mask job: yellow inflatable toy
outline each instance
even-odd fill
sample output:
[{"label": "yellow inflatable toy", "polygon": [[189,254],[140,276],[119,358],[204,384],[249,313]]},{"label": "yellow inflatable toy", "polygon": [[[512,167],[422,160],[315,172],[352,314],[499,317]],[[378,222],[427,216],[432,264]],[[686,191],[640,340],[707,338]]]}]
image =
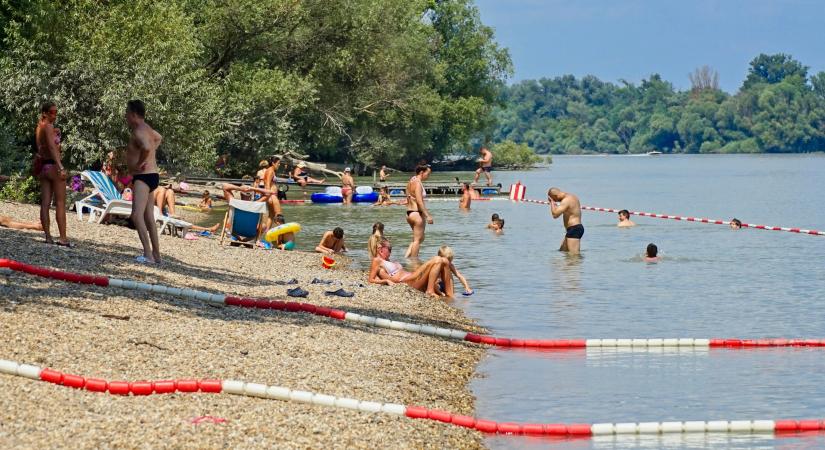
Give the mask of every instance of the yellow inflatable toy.
[{"label": "yellow inflatable toy", "polygon": [[271,243],[276,242],[278,238],[281,234],[290,233],[296,233],[301,231],[301,225],[295,222],[285,223],[285,224],[274,227],[267,231],[265,235],[265,240]]}]

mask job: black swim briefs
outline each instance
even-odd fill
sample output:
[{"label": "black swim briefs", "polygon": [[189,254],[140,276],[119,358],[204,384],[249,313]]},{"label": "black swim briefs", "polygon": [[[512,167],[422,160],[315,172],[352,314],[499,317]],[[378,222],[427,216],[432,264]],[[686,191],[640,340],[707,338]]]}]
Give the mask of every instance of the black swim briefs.
[{"label": "black swim briefs", "polygon": [[159,184],[159,173],[149,173],[147,174],[136,174],[133,178],[134,182],[141,181],[146,184],[149,188],[149,192],[153,192],[157,188]]},{"label": "black swim briefs", "polygon": [[584,228],[582,224],[578,224],[573,226],[568,227],[566,231],[566,238],[577,239],[581,239],[584,233]]},{"label": "black swim briefs", "polygon": [[493,166],[485,166],[487,167],[482,167],[482,170],[486,172],[491,172],[493,168],[491,167]]}]

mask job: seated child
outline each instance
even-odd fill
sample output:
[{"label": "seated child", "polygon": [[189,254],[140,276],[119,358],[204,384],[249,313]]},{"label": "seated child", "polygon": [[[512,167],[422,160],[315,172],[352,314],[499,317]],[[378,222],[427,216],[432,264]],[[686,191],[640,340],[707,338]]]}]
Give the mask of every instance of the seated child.
[{"label": "seated child", "polygon": [[334,230],[325,232],[320,242],[316,248],[316,252],[325,253],[341,253],[347,251],[344,241],[344,230],[337,226]]},{"label": "seated child", "polygon": [[210,196],[210,194],[208,190],[204,190],[201,201],[198,206],[201,209],[211,209],[212,207],[212,200]]},{"label": "seated child", "polygon": [[[275,244],[276,248],[289,251],[295,249],[295,238],[294,233],[290,232],[288,233],[284,233],[279,235]],[[285,217],[281,214],[277,214],[275,218],[275,226],[279,226],[285,224]]]}]

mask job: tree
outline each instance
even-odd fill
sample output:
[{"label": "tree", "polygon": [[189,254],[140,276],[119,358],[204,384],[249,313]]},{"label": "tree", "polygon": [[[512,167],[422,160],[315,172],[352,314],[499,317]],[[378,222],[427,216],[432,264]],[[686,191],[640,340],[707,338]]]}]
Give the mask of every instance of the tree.
[{"label": "tree", "polygon": [[695,93],[704,90],[719,90],[719,75],[716,70],[707,65],[705,65],[694,70],[694,72],[688,75],[691,82],[691,91]]},{"label": "tree", "polygon": [[793,59],[791,55],[782,53],[770,55],[761,54],[751,61],[748,75],[743,85],[743,89],[748,89],[759,83],[776,84],[788,78],[795,77],[804,84],[806,80],[808,67]]}]

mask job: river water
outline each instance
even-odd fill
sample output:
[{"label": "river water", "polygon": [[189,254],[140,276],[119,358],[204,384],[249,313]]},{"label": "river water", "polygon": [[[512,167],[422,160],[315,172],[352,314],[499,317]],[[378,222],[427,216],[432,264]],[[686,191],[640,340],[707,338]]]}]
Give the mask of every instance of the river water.
[{"label": "river water", "polygon": [[[470,281],[477,294],[453,302],[497,336],[528,338],[643,338],[648,337],[825,338],[825,315],[821,312],[825,294],[825,237],[749,229],[733,231],[724,226],[637,217],[635,229],[617,229],[615,214],[585,211],[581,258],[557,252],[564,231],[560,220],[552,220],[545,206],[505,201],[474,202],[470,212],[459,212],[457,202],[433,201],[429,205],[436,222],[428,228],[421,258],[432,256],[443,242],[455,248],[457,265]],[[477,398],[477,416],[491,420],[539,423],[572,423],[825,418],[825,349],[782,348],[745,350],[562,351],[489,350],[470,387]],[[723,219],[736,217],[745,222],[825,230],[825,155],[781,156],[661,156],[555,157],[551,168],[525,172],[494,172],[495,178],[505,186],[519,180],[527,186],[527,198],[544,199],[551,185],[579,195],[584,205]],[[825,447],[825,435],[782,437],[741,434],[725,435],[614,437],[574,440],[500,436],[487,438],[492,448],[778,448]],[[373,221],[383,221],[400,258],[411,237],[402,207],[285,206],[287,220],[303,223],[298,248],[311,249],[324,230],[342,225],[356,260],[367,265],[365,245]],[[484,228],[494,211],[506,219],[505,234],[495,236]],[[658,264],[643,263],[640,257],[648,243],[657,243],[662,259]],[[454,174],[438,174],[437,178],[450,179]]]}]

